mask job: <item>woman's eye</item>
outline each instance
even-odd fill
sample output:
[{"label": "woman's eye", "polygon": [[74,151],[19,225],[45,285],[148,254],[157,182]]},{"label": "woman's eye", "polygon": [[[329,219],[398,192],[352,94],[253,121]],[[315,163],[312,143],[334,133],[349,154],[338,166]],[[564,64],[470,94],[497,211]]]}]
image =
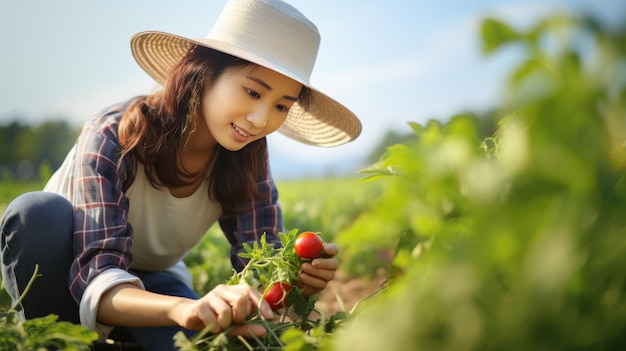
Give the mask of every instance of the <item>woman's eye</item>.
[{"label": "woman's eye", "polygon": [[260,94],[255,91],[250,89],[246,89],[247,92],[249,96],[253,97],[254,98],[259,98],[260,96]]},{"label": "woman's eye", "polygon": [[280,104],[276,106],[279,111],[284,112],[289,111],[290,108],[288,107],[289,106],[281,105]]}]

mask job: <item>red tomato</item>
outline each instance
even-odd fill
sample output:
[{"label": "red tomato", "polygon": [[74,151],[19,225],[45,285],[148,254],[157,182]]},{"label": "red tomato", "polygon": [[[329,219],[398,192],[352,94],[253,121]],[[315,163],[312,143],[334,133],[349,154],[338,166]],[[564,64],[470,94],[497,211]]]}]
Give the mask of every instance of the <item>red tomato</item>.
[{"label": "red tomato", "polygon": [[309,259],[313,259],[319,256],[323,249],[323,242],[321,238],[316,234],[312,232],[303,232],[297,237],[295,242],[294,247],[296,254],[302,258]]},{"label": "red tomato", "polygon": [[284,282],[275,283],[270,286],[264,296],[264,298],[269,304],[272,310],[277,310],[286,306],[287,302],[288,295],[291,289],[291,285]]}]

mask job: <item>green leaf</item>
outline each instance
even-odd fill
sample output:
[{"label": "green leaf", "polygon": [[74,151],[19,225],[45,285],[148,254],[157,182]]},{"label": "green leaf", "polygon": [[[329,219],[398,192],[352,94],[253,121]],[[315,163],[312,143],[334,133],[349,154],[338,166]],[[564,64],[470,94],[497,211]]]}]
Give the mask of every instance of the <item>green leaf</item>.
[{"label": "green leaf", "polygon": [[408,122],[408,124],[416,135],[418,136],[425,131],[425,127],[420,124],[415,122]]},{"label": "green leaf", "polygon": [[326,323],[325,326],[325,332],[330,333],[334,332],[347,318],[348,317],[346,313],[344,312],[338,312],[333,315],[330,318]]},{"label": "green leaf", "polygon": [[294,313],[295,313],[305,321],[314,309],[317,299],[314,295],[306,296],[306,297],[301,294],[297,293],[290,293],[289,298],[288,305],[291,305]]},{"label": "green leaf", "polygon": [[180,331],[173,336],[174,344],[179,350],[186,351],[199,351],[199,349],[194,345],[192,341],[187,338],[186,334],[185,334],[181,331]]},{"label": "green leaf", "polygon": [[89,350],[89,346],[98,338],[97,333],[81,325],[77,325],[67,322],[57,322],[57,315],[49,315],[49,316],[27,320],[23,323],[23,327],[28,336],[27,343],[33,349],[37,349],[47,347],[54,347],[65,350]]},{"label": "green leaf", "polygon": [[280,338],[281,342],[284,344],[283,351],[313,351],[319,349],[314,346],[316,339],[308,335],[300,329],[290,328],[283,333]]},{"label": "green leaf", "polygon": [[491,18],[483,20],[481,27],[482,45],[484,54],[490,54],[505,44],[510,43],[519,39],[520,35],[516,32],[507,24],[499,20]]}]

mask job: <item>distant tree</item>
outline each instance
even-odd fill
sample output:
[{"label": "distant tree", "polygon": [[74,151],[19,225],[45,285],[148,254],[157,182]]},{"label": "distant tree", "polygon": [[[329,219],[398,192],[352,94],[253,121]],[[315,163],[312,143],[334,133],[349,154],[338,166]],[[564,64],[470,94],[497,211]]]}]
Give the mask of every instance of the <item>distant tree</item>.
[{"label": "distant tree", "polygon": [[[13,121],[8,124],[0,126],[0,168],[4,174],[9,174],[15,176],[20,163],[30,163],[32,169],[37,170],[44,166],[50,169],[54,170],[60,166],[65,156],[75,142],[78,132],[75,128],[69,125],[66,121],[60,120],[48,121],[36,126],[27,125],[17,121]],[[36,172],[32,176],[39,176]]]},{"label": "distant tree", "polygon": [[63,161],[67,153],[74,144],[77,137],[77,131],[70,127],[68,123],[64,121],[53,121],[42,124],[35,129],[36,143],[36,152],[33,162],[39,165],[46,160],[54,170],[59,167]]},{"label": "distant tree", "polygon": [[16,144],[16,140],[23,130],[28,127],[16,121],[14,121],[5,126],[0,126],[0,145],[3,147],[0,147],[0,164],[15,164],[19,161],[18,156],[15,149]]}]

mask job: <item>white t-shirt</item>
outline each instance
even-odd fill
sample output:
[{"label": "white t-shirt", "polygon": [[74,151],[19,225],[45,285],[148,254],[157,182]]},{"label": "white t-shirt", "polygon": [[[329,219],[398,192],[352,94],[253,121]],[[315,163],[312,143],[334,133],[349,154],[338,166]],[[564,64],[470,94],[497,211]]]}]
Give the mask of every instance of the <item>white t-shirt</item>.
[{"label": "white t-shirt", "polygon": [[212,224],[216,222],[221,212],[219,205],[211,201],[208,196],[208,182],[204,181],[200,187],[190,196],[183,198],[177,198],[172,195],[167,188],[157,189],[152,186],[146,176],[142,165],[138,164],[135,180],[125,193],[129,200],[128,222],[132,225],[134,232],[132,251],[134,259],[131,269],[148,270],[167,270],[181,260],[201,239]]}]

